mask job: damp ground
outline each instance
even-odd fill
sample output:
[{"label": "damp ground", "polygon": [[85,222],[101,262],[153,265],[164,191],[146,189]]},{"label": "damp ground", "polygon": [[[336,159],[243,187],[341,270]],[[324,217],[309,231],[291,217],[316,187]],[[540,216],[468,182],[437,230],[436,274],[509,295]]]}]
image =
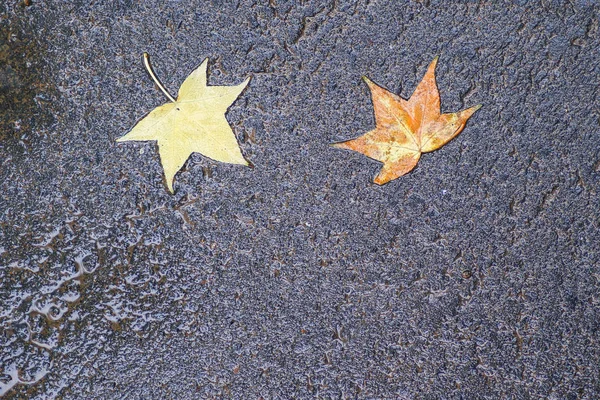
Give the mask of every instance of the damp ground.
[{"label": "damp ground", "polygon": [[[534,398],[583,399],[600,397],[599,190],[600,186],[599,7],[589,1],[496,3],[416,1],[391,2],[111,1],[6,1],[0,9],[0,395],[10,399],[215,398]],[[209,84],[234,85],[251,76],[251,83],[227,114],[245,156],[256,168],[223,165],[194,154],[175,178],[175,195],[166,190],[155,143],[115,143],[146,113],[166,101],[143,69],[142,52],[150,53],[157,74],[172,94],[191,71],[209,56]],[[446,113],[483,103],[457,138],[437,152],[424,155],[414,172],[382,187],[371,182],[381,165],[359,154],[333,149],[328,144],[360,135],[374,127],[371,100],[362,75],[407,98],[438,54],[437,80]]]}]

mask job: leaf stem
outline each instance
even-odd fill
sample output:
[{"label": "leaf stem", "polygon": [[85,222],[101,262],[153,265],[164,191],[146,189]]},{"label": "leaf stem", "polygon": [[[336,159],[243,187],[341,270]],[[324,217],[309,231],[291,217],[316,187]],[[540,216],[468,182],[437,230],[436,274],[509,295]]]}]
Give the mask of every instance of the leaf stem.
[{"label": "leaf stem", "polygon": [[169,93],[162,84],[156,76],[153,71],[149,61],[149,56],[148,52],[143,54],[144,60],[144,64],[149,74],[156,84],[160,89],[169,99],[171,101],[175,103],[176,101]]}]

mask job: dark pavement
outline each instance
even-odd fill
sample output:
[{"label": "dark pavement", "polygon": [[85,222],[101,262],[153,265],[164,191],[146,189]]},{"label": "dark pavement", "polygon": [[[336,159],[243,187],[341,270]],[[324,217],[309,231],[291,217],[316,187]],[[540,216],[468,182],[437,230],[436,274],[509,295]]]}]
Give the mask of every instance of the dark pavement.
[{"label": "dark pavement", "polygon": [[[600,200],[600,59],[599,4],[586,0],[526,2],[360,1],[72,1],[8,0],[0,7],[0,392],[10,399],[195,399],[199,398],[448,399],[594,399],[600,397]],[[146,113],[167,101],[143,69],[142,52],[150,53],[157,74],[172,94],[204,57],[209,57],[209,85],[233,85],[252,75],[252,82],[226,115],[252,168],[216,163],[195,153],[175,179],[175,196],[167,192],[155,143],[115,143]],[[425,154],[413,172],[380,188],[371,182],[381,165],[359,154],[335,149],[328,144],[360,135],[374,127],[371,99],[362,75],[407,98],[438,54],[437,80],[446,113],[483,103],[458,137],[435,153]]]}]

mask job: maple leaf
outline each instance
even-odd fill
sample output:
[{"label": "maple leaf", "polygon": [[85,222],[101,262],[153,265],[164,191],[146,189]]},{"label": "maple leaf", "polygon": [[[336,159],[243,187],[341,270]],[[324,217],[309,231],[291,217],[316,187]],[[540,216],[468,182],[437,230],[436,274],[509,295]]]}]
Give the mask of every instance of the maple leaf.
[{"label": "maple leaf", "polygon": [[439,92],[435,80],[435,72],[438,56],[431,63],[424,77],[408,100],[402,98],[377,85],[366,77],[363,77],[371,92],[376,122],[376,128],[357,138],[333,144],[334,147],[356,151],[383,163],[383,167],[373,181],[377,184],[382,185],[408,173],[415,167],[422,153],[431,152],[440,148],[461,132],[470,116],[482,106],[478,105],[456,113],[441,113]]},{"label": "maple leaf", "polygon": [[177,100],[170,95],[155,76],[150,66],[148,53],[144,53],[144,63],[151,77],[171,102],[156,108],[136,124],[130,132],[117,140],[117,142],[154,140],[158,142],[159,153],[169,191],[173,194],[173,182],[176,174],[193,152],[198,152],[214,160],[234,164],[249,165],[242,154],[235,136],[225,117],[225,113],[247,85],[251,78],[236,86],[207,86],[207,59],[185,79],[179,90]]}]

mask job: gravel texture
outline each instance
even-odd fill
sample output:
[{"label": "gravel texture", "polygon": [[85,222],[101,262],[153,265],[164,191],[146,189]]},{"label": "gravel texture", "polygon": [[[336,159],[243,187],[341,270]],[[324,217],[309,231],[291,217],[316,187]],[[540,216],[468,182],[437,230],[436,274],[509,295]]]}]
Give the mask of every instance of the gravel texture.
[{"label": "gravel texture", "polygon": [[[328,2],[155,0],[77,1],[5,0],[0,8],[0,393],[10,399],[195,399],[199,398],[448,399],[600,399],[600,220],[600,85],[599,5],[592,1],[357,1]],[[156,71],[172,94],[204,57],[209,57],[209,85],[232,85],[252,76],[252,82],[227,114],[245,155],[256,168],[219,164],[194,153],[175,180],[175,196],[168,193],[154,142],[115,144],[141,116],[166,101],[143,69],[141,54],[149,51]],[[380,165],[357,153],[330,148],[330,143],[358,136],[374,127],[372,104],[362,75],[408,98],[434,56],[441,55],[436,74],[444,112],[484,104],[457,138],[437,152],[424,155],[413,173],[380,187],[371,182]]]}]

